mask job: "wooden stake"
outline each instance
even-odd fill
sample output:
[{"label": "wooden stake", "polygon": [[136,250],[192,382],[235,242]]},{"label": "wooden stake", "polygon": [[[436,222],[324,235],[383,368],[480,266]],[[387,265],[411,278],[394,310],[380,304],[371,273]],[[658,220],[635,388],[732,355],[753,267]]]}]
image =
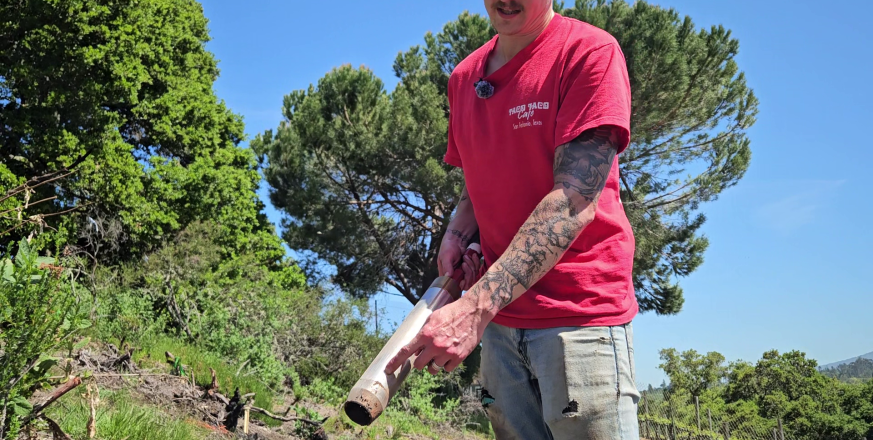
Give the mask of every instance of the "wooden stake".
[{"label": "wooden stake", "polygon": [[698,396],[694,396],[695,408],[696,412],[697,428],[699,430],[701,429],[700,418],[700,412],[699,401]]},{"label": "wooden stake", "polygon": [[780,416],[777,420],[778,424],[778,427],[780,435],[780,440],[784,440],[784,432],[781,421],[781,417]]},{"label": "wooden stake", "polygon": [[711,431],[713,430],[712,421],[711,412],[709,408],[707,408],[708,419],[709,425],[709,430]]},{"label": "wooden stake", "polygon": [[249,428],[250,416],[251,404],[247,402],[244,408],[244,417],[243,432],[246,434],[250,433],[249,432]]}]

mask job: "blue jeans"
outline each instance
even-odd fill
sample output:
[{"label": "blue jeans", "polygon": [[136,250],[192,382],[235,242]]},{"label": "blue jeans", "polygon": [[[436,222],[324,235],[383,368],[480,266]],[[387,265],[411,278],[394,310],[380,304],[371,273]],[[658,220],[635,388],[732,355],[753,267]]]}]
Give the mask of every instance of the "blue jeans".
[{"label": "blue jeans", "polygon": [[640,395],[635,385],[632,324],[610,327],[568,327],[532,330],[514,329],[490,323],[483,336],[480,371],[482,383],[482,402],[498,440],[533,440],[606,439],[635,440],[639,438],[637,408]]}]

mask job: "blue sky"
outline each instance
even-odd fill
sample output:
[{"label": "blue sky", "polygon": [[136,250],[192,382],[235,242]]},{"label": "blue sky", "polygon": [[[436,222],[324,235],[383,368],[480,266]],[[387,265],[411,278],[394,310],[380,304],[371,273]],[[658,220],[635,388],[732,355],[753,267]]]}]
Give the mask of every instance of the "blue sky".
[{"label": "blue sky", "polygon": [[[635,321],[637,383],[658,385],[665,377],[658,368],[660,348],[720,352],[729,360],[757,360],[766,350],[802,350],[823,364],[873,351],[873,291],[862,274],[871,272],[871,184],[866,172],[873,161],[873,150],[865,128],[873,127],[873,26],[868,25],[873,5],[869,0],[843,0],[829,4],[804,0],[785,2],[750,0],[720,1],[668,0],[653,2],[690,16],[698,27],[723,24],[741,44],[737,61],[760,101],[758,122],[749,131],[753,155],[750,168],[742,182],[703,208],[709,219],[703,229],[711,243],[703,267],[682,282],[686,298],[683,312],[675,316],[640,315]],[[207,45],[220,61],[221,76],[216,85],[217,94],[236,112],[244,116],[249,137],[278,125],[283,95],[307,87],[339,64],[366,65],[384,80],[389,91],[397,84],[390,67],[397,53],[422,42],[425,31],[437,31],[464,10],[484,14],[482,1],[442,0],[438,2],[382,0],[375,2],[256,1],[202,0],[213,40]],[[389,313],[383,327],[402,320],[411,307],[403,298],[383,296],[376,299]],[[277,225],[281,215],[271,208],[267,212]]]}]

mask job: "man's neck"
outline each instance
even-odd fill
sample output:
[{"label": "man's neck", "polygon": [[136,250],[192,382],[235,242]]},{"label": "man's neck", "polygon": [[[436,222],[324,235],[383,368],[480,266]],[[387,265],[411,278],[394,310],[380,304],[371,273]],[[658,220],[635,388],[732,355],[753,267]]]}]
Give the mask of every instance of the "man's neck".
[{"label": "man's neck", "polygon": [[550,8],[545,16],[539,19],[535,26],[529,30],[513,35],[500,35],[497,42],[496,51],[500,54],[503,59],[503,63],[507,62],[536,39],[548,26],[555,14]]}]

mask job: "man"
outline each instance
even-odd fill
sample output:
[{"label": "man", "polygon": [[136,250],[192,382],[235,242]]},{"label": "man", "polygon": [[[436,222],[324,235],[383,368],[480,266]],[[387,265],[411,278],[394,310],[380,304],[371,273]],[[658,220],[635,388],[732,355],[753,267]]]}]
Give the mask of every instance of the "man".
[{"label": "man", "polygon": [[635,386],[631,321],[638,311],[632,281],[634,238],[619,197],[618,155],[629,145],[630,89],[624,56],[615,39],[603,30],[552,12],[552,0],[484,0],[491,22],[498,35],[458,64],[449,81],[450,116],[446,162],[464,169],[466,185],[440,248],[439,273],[452,273],[472,235],[478,232],[487,270],[477,282],[478,262],[463,257],[466,293],[461,299],[434,312],[419,334],[387,366],[390,373],[414,353],[420,353],[413,366],[436,374],[438,366],[450,372],[482,341],[483,402],[498,439],[638,439],[636,408],[639,396]]}]

